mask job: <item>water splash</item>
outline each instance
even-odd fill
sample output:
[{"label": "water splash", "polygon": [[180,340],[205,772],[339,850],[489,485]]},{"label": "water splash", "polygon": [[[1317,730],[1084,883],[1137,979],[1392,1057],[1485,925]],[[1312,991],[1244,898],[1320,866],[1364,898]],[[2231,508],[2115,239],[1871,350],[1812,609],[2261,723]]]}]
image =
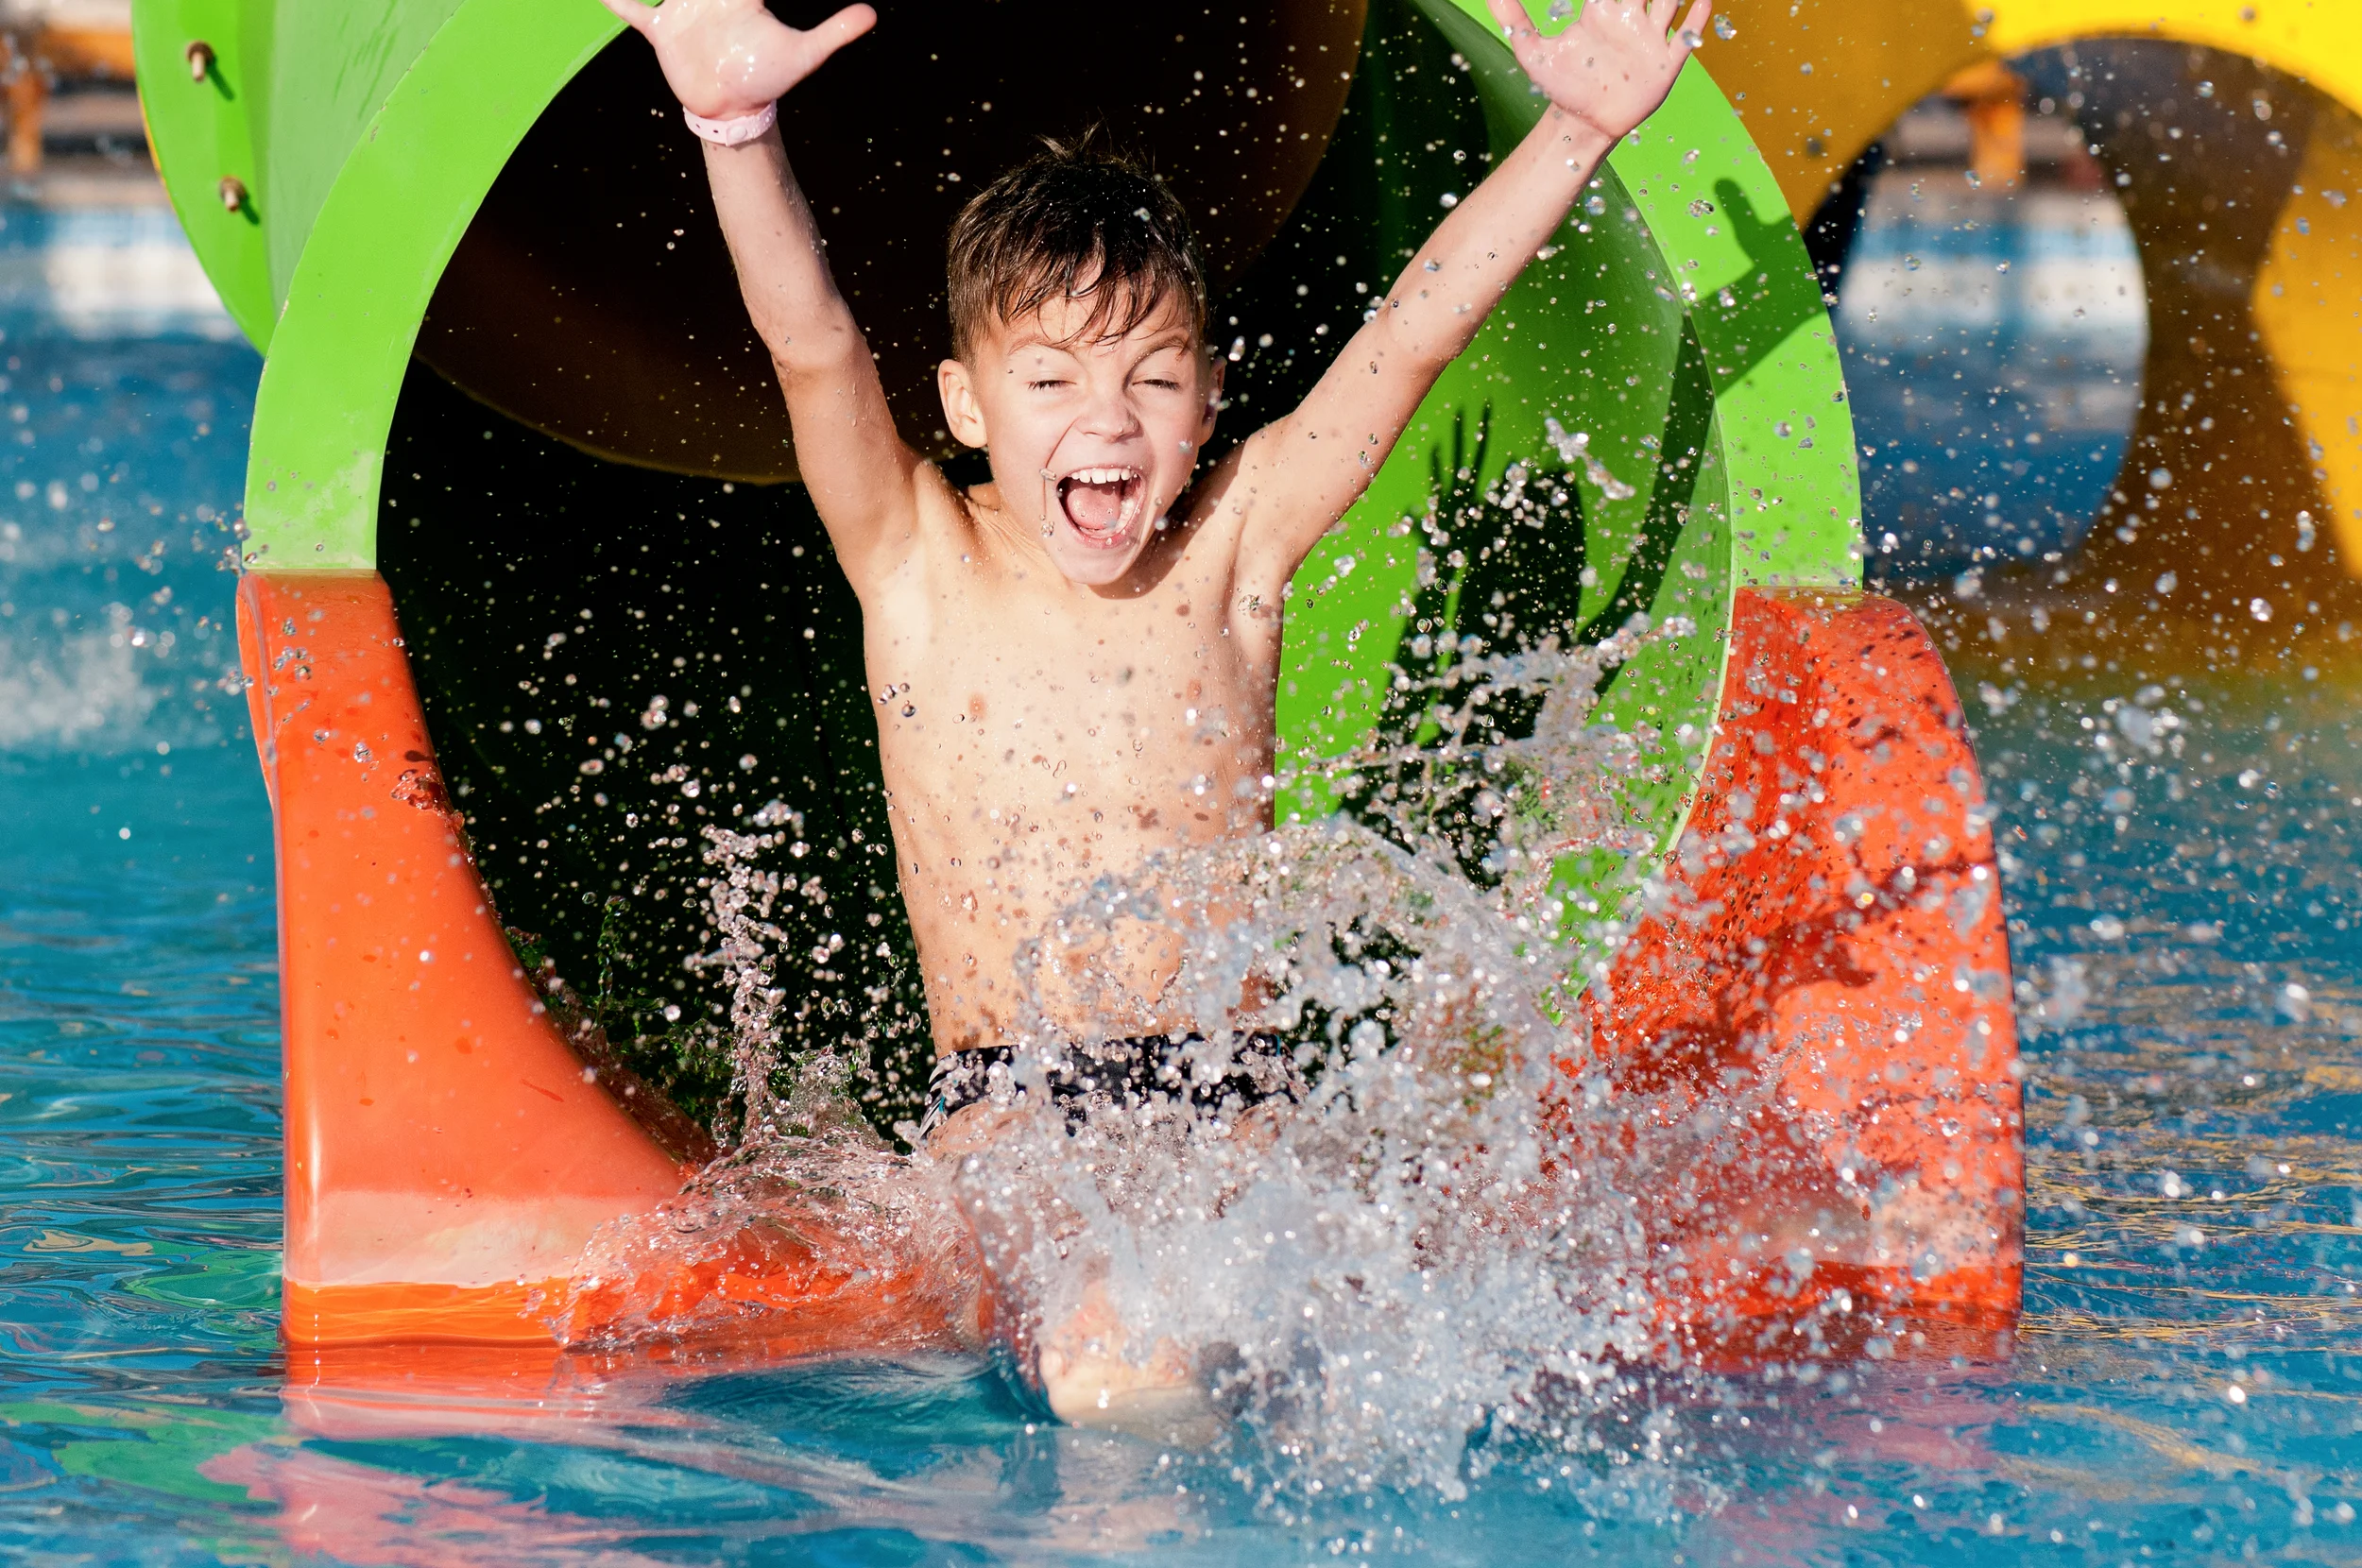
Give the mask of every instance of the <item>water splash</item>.
[{"label": "water splash", "polygon": [[722,968],[730,985],[729,1048],[738,1127],[720,1126],[714,1131],[723,1141],[764,1145],[779,1137],[778,1079],[780,1066],[778,1013],[786,992],[774,984],[773,948],[791,939],[770,919],[785,884],[779,873],[759,867],[756,857],[802,836],[802,817],[776,800],[759,809],[748,821],[762,832],[745,833],[712,823],[701,828],[707,844],[701,859],[715,872],[708,880],[709,906],[719,947],[689,961],[693,969]]},{"label": "water splash", "polygon": [[1617,479],[1589,449],[1589,433],[1581,431],[1570,433],[1565,430],[1554,416],[1546,418],[1547,438],[1563,461],[1569,464],[1582,463],[1588,480],[1610,500],[1619,501],[1629,499],[1637,493],[1635,487]]},{"label": "water splash", "polygon": [[651,1212],[618,1219],[595,1234],[565,1286],[544,1307],[551,1328],[569,1346],[599,1348],[671,1341],[690,1349],[757,1350],[768,1359],[831,1354],[882,1355],[940,1346],[948,1339],[981,1345],[984,1336],[977,1315],[984,1294],[973,1238],[928,1160],[899,1155],[864,1122],[853,1099],[851,1071],[842,1058],[826,1050],[797,1065],[786,1095],[748,1095],[762,1110],[760,1137],[706,1167],[677,1198]]},{"label": "water splash", "polygon": [[149,635],[134,625],[131,610],[122,605],[106,605],[107,629],[60,636],[24,632],[11,625],[0,635],[0,752],[78,746],[140,731],[163,694],[144,679],[136,649],[149,646]]},{"label": "water splash", "polygon": [[[1455,1495],[1505,1455],[1534,1455],[1619,1491],[1678,1447],[1676,1424],[1629,1370],[1681,1362],[1667,1335],[1681,1266],[1659,1243],[1701,1169],[1728,1170],[1751,1158],[1768,1087],[1613,1086],[1594,1059],[1574,977],[1599,973],[1621,929],[1599,877],[1659,908],[1675,895],[1651,880],[1658,845],[1636,805],[1660,779],[1657,737],[1600,722],[1599,690],[1643,640],[1692,634],[1638,618],[1608,639],[1486,652],[1473,639],[1415,639],[1377,734],[1298,778],[1345,810],[1244,839],[1170,852],[1093,884],[1018,956],[1021,1010],[989,1133],[900,1155],[870,1133],[853,1102],[851,1064],[831,1050],[796,1061],[772,962],[787,937],[772,915],[794,884],[756,863],[795,829],[776,805],[739,828],[706,827],[713,963],[728,975],[737,1147],[672,1204],[603,1230],[552,1314],[573,1342],[747,1338],[814,1351],[995,1338],[1020,1370],[1080,1321],[1121,1324],[1104,1348],[1138,1366],[1176,1367],[1224,1421],[1211,1431],[1275,1502],[1340,1489],[1407,1486]],[[1277,1047],[1297,1077],[1293,1102],[1053,1100],[1047,1077],[1078,1043],[1077,1019],[1197,1018],[1205,1036],[1172,1042],[1199,1084],[1220,1084],[1243,1046]],[[1484,499],[1495,525],[1514,525],[1528,508],[1522,471]],[[1577,436],[1551,427],[1564,456],[1612,496],[1620,488]],[[859,1314],[881,1281],[895,1307],[883,1323]],[[1141,963],[1142,942],[1180,950],[1179,968]],[[1155,997],[1136,991],[1149,973],[1172,975]]]},{"label": "water splash", "polygon": [[1601,644],[1461,657],[1424,680],[1399,682],[1405,730],[1322,765],[1326,785],[1358,801],[1353,814],[1159,858],[1129,877],[1105,878],[1056,920],[1028,956],[1095,1015],[1122,1015],[1148,1000],[1125,994],[1127,915],[1144,906],[1178,912],[1186,956],[1163,997],[1226,1026],[1183,1052],[1199,1083],[1218,1082],[1249,1037],[1280,1041],[1304,1077],[1296,1104],[1191,1113],[1185,1099],[1044,1110],[1048,1074],[1073,1042],[1059,1017],[1031,1015],[1001,1099],[1018,1123],[967,1160],[958,1185],[996,1281],[1045,1334],[1095,1313],[1123,1324],[1121,1354],[1138,1364],[1186,1357],[1223,1410],[1261,1448],[1275,1492],[1404,1484],[1456,1493],[1502,1449],[1472,1433],[1539,1441],[1602,1470],[1645,1458],[1662,1442],[1614,1442],[1592,1418],[1630,1392],[1622,1368],[1662,1357],[1660,1293],[1644,1195],[1723,1135],[1724,1117],[1679,1117],[1635,1154],[1635,1104],[1586,1105],[1587,1034],[1566,981],[1584,933],[1563,868],[1574,853],[1642,857],[1652,842],[1625,801],[1650,767],[1650,737],[1594,723],[1600,681],[1647,635],[1635,627]]},{"label": "water splash", "polygon": [[718,1340],[791,1311],[797,1326],[771,1338],[775,1352],[889,1351],[897,1342],[897,1322],[880,1321],[873,1305],[881,1293],[903,1310],[902,1340],[915,1346],[939,1341],[947,1324],[969,1322],[980,1293],[971,1240],[942,1183],[930,1178],[925,1163],[898,1156],[859,1112],[850,1063],[834,1048],[782,1055],[790,1037],[779,1019],[787,991],[773,983],[778,949],[792,939],[772,918],[780,898],[796,891],[794,879],[759,865],[761,855],[803,838],[802,816],[775,799],[746,819],[754,832],[704,826],[707,900],[718,946],[688,962],[724,971],[731,997],[726,1042],[732,1082],[712,1133],[727,1153],[708,1165],[677,1198],[650,1214],[625,1216],[597,1232],[551,1310],[551,1327],[570,1345],[621,1345],[655,1339]]}]

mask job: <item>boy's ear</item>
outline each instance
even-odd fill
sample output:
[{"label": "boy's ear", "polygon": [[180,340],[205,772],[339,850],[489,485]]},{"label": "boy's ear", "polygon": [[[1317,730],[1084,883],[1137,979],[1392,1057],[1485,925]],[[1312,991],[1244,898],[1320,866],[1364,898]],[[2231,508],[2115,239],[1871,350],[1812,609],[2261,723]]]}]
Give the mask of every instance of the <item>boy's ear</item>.
[{"label": "boy's ear", "polygon": [[1207,379],[1206,405],[1202,417],[1197,444],[1201,450],[1211,438],[1222,404],[1227,360],[1221,354],[1208,354],[1210,367]]},{"label": "boy's ear", "polygon": [[987,431],[971,373],[962,362],[948,358],[939,364],[937,374],[939,394],[946,416],[948,428],[954,438],[969,449],[984,449],[987,444]]}]

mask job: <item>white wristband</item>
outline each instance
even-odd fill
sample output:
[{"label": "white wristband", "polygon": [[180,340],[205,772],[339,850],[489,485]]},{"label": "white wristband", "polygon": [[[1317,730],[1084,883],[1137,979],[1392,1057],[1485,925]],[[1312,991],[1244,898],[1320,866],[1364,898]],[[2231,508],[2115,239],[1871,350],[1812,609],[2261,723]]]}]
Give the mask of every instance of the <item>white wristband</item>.
[{"label": "white wristband", "polygon": [[757,139],[776,123],[777,106],[774,102],[752,113],[727,119],[712,119],[701,116],[684,108],[682,112],[687,125],[698,136],[718,145],[736,146]]}]

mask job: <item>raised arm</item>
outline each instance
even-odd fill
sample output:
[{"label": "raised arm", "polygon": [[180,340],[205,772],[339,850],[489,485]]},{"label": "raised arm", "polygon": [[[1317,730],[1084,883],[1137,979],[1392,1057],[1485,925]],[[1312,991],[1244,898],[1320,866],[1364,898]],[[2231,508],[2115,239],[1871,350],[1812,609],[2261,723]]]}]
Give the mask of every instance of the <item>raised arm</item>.
[{"label": "raised arm", "polygon": [[[709,139],[704,150],[715,206],[752,322],[770,353],[789,411],[798,468],[847,577],[859,594],[906,556],[916,537],[916,492],[923,461],[898,435],[869,347],[832,279],[815,221],[774,126],[748,139],[727,145]],[[762,112],[841,47],[870,29],[876,15],[867,5],[852,5],[809,31],[796,31],[775,20],[760,0],[667,0],[659,8],[632,0],[604,0],[608,8],[652,42],[669,82],[688,112],[712,122],[745,121]]]},{"label": "raised arm", "polygon": [[1427,393],[1446,366],[1467,348],[1498,301],[1558,229],[1608,150],[1660,105],[1710,16],[1710,0],[1694,0],[1679,32],[1668,35],[1679,0],[1588,0],[1577,20],[1555,38],[1542,38],[1515,0],[1487,0],[1525,73],[1551,105],[1519,145],[1446,217],[1300,406],[1244,443],[1233,488],[1251,495],[1239,559],[1242,587],[1275,597],[1326,530],[1361,496]]}]

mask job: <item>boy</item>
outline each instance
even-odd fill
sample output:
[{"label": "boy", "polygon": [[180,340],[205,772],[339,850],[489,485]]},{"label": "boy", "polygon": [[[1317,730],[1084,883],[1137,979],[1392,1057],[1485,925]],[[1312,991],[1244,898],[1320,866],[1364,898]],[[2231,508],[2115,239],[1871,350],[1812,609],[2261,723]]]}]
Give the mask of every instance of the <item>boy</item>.
[{"label": "boy", "polygon": [[[942,1150],[991,1135],[984,1070],[1008,1055],[1021,1003],[1017,957],[1096,878],[1129,874],[1154,852],[1268,830],[1283,588],[1315,543],[1359,498],[1436,378],[1567,214],[1605,153],[1661,103],[1710,13],[1701,0],[1669,37],[1677,0],[1594,0],[1558,38],[1542,39],[1514,0],[1489,0],[1523,68],[1550,107],[1526,140],[1446,218],[1301,406],[1197,473],[1220,407],[1224,364],[1206,345],[1207,289],[1183,213],[1161,185],[1121,161],[1054,148],[989,186],[963,212],[950,239],[951,357],[937,371],[949,430],[989,455],[991,481],[961,491],[899,437],[863,334],[833,284],[818,232],[772,122],[776,100],[876,21],[864,4],[797,33],[752,0],[606,0],[651,43],[705,149],[716,207],[754,323],[772,354],[789,409],[800,471],[861,606],[894,838],[941,1064],[930,1142]],[[1161,997],[1178,950],[1143,925],[1112,961],[1124,998],[1087,1006],[1047,972],[1033,981],[1044,1014],[1079,1041],[1139,1038],[1076,1051],[1053,1086],[1172,1084],[1166,1046],[1200,1026]],[[1043,1390],[1062,1417],[1109,1409],[1109,1391],[1169,1380],[1170,1369],[1124,1369],[1110,1348],[1116,1334],[1070,1325],[1044,1342]],[[1249,1061],[1215,1089],[1251,1100],[1273,1087],[1270,1064]]]}]

